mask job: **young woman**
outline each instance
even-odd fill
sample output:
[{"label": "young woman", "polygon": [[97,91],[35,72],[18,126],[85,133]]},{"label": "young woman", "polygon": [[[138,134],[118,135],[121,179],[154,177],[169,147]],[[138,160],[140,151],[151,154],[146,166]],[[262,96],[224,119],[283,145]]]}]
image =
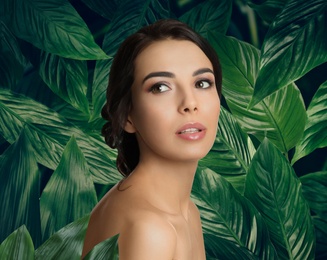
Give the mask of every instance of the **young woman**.
[{"label": "young woman", "polygon": [[210,150],[215,140],[220,109],[221,81],[221,68],[215,52],[205,40],[183,23],[173,20],[162,20],[143,28],[125,40],[118,51],[111,68],[107,93],[107,102],[102,111],[103,117],[108,121],[102,129],[108,146],[118,149],[117,168],[124,176],[123,180],[109,191],[92,211],[84,243],[83,257],[98,243],[118,233],[119,260],[169,260],[176,259],[180,260],[205,259],[205,253],[199,211],[190,198],[192,185],[199,159],[203,158]]}]

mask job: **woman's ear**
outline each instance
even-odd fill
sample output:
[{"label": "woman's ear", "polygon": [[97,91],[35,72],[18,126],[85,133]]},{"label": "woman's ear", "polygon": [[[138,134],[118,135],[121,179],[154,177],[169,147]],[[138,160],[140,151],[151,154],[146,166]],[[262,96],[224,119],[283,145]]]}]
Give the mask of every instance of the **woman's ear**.
[{"label": "woman's ear", "polygon": [[136,131],[136,129],[134,125],[130,116],[128,116],[128,117],[125,124],[124,130],[129,133],[135,133]]}]

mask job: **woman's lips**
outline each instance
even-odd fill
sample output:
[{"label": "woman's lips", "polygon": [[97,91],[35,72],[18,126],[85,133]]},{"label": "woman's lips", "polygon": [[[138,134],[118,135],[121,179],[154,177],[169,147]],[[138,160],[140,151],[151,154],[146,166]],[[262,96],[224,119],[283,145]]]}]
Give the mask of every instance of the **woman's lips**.
[{"label": "woman's lips", "polygon": [[187,123],[177,130],[176,135],[186,140],[198,140],[202,139],[205,135],[206,131],[206,129],[202,124],[198,123]]}]

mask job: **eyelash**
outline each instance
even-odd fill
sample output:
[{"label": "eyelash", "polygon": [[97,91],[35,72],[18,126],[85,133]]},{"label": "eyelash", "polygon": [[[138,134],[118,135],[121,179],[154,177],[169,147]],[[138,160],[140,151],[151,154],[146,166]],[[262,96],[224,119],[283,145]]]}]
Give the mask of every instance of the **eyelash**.
[{"label": "eyelash", "polygon": [[[203,79],[196,81],[195,86],[197,88],[208,89],[213,86],[214,82],[208,79]],[[157,83],[150,87],[149,92],[152,92],[154,94],[162,93],[167,91],[169,90],[161,91],[160,91],[159,87],[163,86],[169,89],[170,89],[168,85],[164,83]],[[200,87],[196,86],[200,83],[208,83],[208,86],[206,87]]]}]

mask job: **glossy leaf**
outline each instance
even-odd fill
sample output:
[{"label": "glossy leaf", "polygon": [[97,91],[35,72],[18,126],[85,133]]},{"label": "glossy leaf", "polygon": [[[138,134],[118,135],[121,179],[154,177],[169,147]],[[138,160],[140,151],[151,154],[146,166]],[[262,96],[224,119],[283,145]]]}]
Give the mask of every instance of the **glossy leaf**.
[{"label": "glossy leaf", "polygon": [[315,259],[318,260],[322,260],[326,259],[327,255],[327,239],[326,241],[327,233],[327,220],[326,216],[324,217],[313,216],[313,221],[315,226],[316,238],[316,250]]},{"label": "glossy leaf", "polygon": [[32,239],[28,231],[24,225],[15,230],[12,234],[11,234],[1,243],[0,248],[0,259],[20,259],[33,260],[34,258],[34,247]]},{"label": "glossy leaf", "polygon": [[26,63],[25,59],[20,51],[19,44],[16,38],[10,31],[5,24],[5,23],[0,20],[0,87],[7,88],[11,88],[16,85],[18,81],[21,77],[23,73],[24,67],[23,65]]},{"label": "glossy leaf", "polygon": [[269,239],[268,231],[264,222],[260,214],[247,199],[242,196],[221,176],[207,168],[200,167],[196,173],[192,190],[192,199],[199,208],[201,216],[203,230],[204,234],[210,234],[229,241],[241,247],[246,248],[261,259],[275,259],[276,254]]},{"label": "glossy leaf", "polygon": [[119,259],[118,250],[118,239],[119,235],[116,235],[112,237],[103,241],[97,245],[86,255],[84,259],[87,260],[107,259],[108,260],[117,260]]},{"label": "glossy leaf", "polygon": [[47,52],[68,58],[85,60],[96,59],[103,59],[108,57],[94,41],[93,37],[86,24],[73,7],[67,0],[41,0],[35,1],[13,0],[4,0],[4,11],[7,15],[8,26],[14,33],[18,37]]},{"label": "glossy leaf", "polygon": [[259,258],[246,248],[242,247],[238,244],[222,238],[209,234],[204,234],[205,247],[206,251],[206,259],[208,260],[221,259],[239,259],[246,260],[259,259]]},{"label": "glossy leaf", "polygon": [[28,98],[14,94],[9,91],[0,89],[0,132],[8,142],[13,143],[21,131],[23,124],[29,125],[28,132],[29,140],[33,140],[31,144],[38,162],[51,169],[56,169],[65,145],[66,145],[72,135],[74,135],[80,148],[87,160],[95,182],[104,184],[117,183],[121,178],[116,168],[115,162],[116,154],[114,150],[109,149],[107,145],[103,141],[90,135],[86,134],[80,129],[71,124],[58,114],[43,105]]},{"label": "glossy leaf", "polygon": [[27,133],[23,130],[17,141],[8,148],[2,156],[0,168],[0,199],[0,206],[1,218],[6,221],[0,225],[0,242],[16,229],[22,225],[26,225],[32,236],[36,245],[41,243],[40,209],[39,205],[40,175],[35,157]]},{"label": "glossy leaf", "polygon": [[90,172],[87,163],[83,154],[79,148],[74,137],[72,137],[65,148],[59,164],[56,170],[55,170],[43,191],[40,199],[42,234],[46,238],[53,234],[61,228],[91,212],[97,201],[96,193]]},{"label": "glossy leaf", "polygon": [[327,126],[327,80],[319,88],[315,94],[307,110],[308,120],[306,123],[303,136],[297,145],[295,151],[295,153],[292,159],[292,163],[294,163],[301,158],[309,154],[313,151],[318,148],[322,148],[327,146],[327,134],[326,130]]},{"label": "glossy leaf", "polygon": [[252,97],[255,79],[259,69],[259,51],[251,45],[233,38],[217,34],[211,34],[209,39],[219,56],[222,65],[223,75],[223,94],[234,117],[237,119],[244,131],[255,136],[261,141],[266,137],[282,151],[285,153],[295,146],[302,135],[306,119],[306,115],[304,103],[300,92],[296,86],[292,84],[282,89],[268,97],[251,109],[248,109],[248,105]]},{"label": "glossy leaf", "polygon": [[117,10],[118,0],[102,1],[104,0],[82,0],[82,2],[95,12],[99,14],[110,21],[115,14],[116,8]]},{"label": "glossy leaf", "polygon": [[302,184],[303,194],[306,199],[309,203],[310,209],[313,213],[318,215],[322,217],[327,217],[327,171],[321,171],[323,172],[318,172],[307,174],[301,177],[300,179]]},{"label": "glossy leaf", "polygon": [[244,190],[245,177],[252,157],[255,152],[255,149],[249,137],[243,132],[238,124],[231,114],[225,109],[222,106],[219,119],[217,136],[214,144],[207,156],[200,160],[199,165],[205,167],[207,167],[223,176],[242,194]]},{"label": "glossy leaf", "polygon": [[252,107],[266,97],[271,94],[298,79],[315,67],[327,61],[327,49],[326,44],[327,26],[326,28],[327,2],[324,0],[291,0],[286,3],[284,8],[277,16],[271,26],[265,38],[261,51],[260,70],[256,81],[252,100],[249,106]]},{"label": "glossy leaf", "polygon": [[[108,56],[113,57],[121,43],[130,35],[142,27],[163,18],[167,18],[170,17],[169,3],[165,0],[141,1],[133,1],[123,0],[125,1],[120,1],[115,15],[112,19],[111,25],[105,36],[102,48]],[[94,74],[94,81],[92,87],[92,94],[93,114],[90,121],[97,119],[100,115],[101,110],[105,102],[106,97],[105,93],[107,88],[109,72],[112,62],[112,58],[110,59],[97,61]]]},{"label": "glossy leaf", "polygon": [[[224,34],[227,32],[232,11],[232,1],[226,0],[222,1],[211,0],[205,1],[199,4],[181,16],[179,19],[180,20],[185,23],[192,27],[193,29],[204,37],[207,38],[208,31],[215,31],[220,32]],[[207,19],[203,19],[204,16]]]},{"label": "glossy leaf", "polygon": [[285,6],[286,2],[285,0],[258,0],[260,1],[254,0],[250,0],[252,1],[248,1],[248,5],[257,12],[260,17],[265,21],[269,23],[271,23],[274,19],[278,13],[280,13],[284,6]]},{"label": "glossy leaf", "polygon": [[308,205],[302,193],[301,184],[287,160],[275,146],[265,139],[259,147],[252,160],[250,168],[247,176],[245,188],[245,195],[255,206],[259,210],[267,224],[270,234],[271,239],[276,249],[279,259],[312,259],[314,255],[314,235],[313,226]]},{"label": "glossy leaf", "polygon": [[84,242],[84,238],[88,223],[89,217],[90,216],[86,216],[69,224],[61,229],[53,235],[38,248],[35,252],[35,260],[52,259],[80,259]]}]

